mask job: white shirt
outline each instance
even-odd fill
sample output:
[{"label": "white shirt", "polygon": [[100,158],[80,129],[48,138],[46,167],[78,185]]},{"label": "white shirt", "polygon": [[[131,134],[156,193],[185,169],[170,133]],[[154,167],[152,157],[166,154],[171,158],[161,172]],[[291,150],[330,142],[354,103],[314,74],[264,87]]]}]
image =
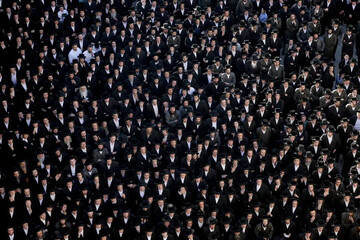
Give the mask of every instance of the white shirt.
[{"label": "white shirt", "polygon": [[153,105],[153,109],[154,109],[155,116],[158,116],[159,112],[158,105]]},{"label": "white shirt", "polygon": [[15,73],[16,74],[11,74],[11,80],[13,84],[16,84],[17,82],[17,74]]},{"label": "white shirt", "polygon": [[329,137],[328,135],[328,140],[329,144],[331,144],[333,140],[333,137]]},{"label": "white shirt", "polygon": [[73,49],[69,52],[68,57],[70,63],[72,63],[74,59],[78,59],[78,54],[79,56],[82,52],[80,48],[78,48],[75,52]]},{"label": "white shirt", "polygon": [[75,166],[71,166],[70,164],[71,174],[73,176],[77,175],[76,174],[76,167]]},{"label": "white shirt", "polygon": [[120,128],[119,119],[113,119],[113,121],[117,129],[119,129]]},{"label": "white shirt", "polygon": [[27,91],[28,88],[27,87],[26,83],[23,84],[22,82],[21,84],[25,91]]},{"label": "white shirt", "polygon": [[274,207],[270,207],[269,205],[269,212],[271,213]]},{"label": "white shirt", "polygon": [[356,122],[354,128],[359,131],[360,131],[360,119],[358,118],[357,117]]},{"label": "white shirt", "polygon": [[91,52],[91,53],[87,50],[83,52],[83,53],[85,57],[85,61],[88,63],[90,63],[91,59],[95,58],[94,57],[94,52]]},{"label": "white shirt", "polygon": [[50,197],[52,201],[54,201],[56,196],[54,195],[56,194],[50,194]]},{"label": "white shirt", "polygon": [[112,179],[107,179],[107,183],[109,187],[110,187],[112,183]]}]

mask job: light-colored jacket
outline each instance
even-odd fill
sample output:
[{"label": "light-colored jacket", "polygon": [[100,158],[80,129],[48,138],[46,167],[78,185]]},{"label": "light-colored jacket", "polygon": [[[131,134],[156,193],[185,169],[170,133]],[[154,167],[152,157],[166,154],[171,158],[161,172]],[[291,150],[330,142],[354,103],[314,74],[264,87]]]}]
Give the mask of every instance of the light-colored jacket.
[{"label": "light-colored jacket", "polygon": [[234,73],[232,72],[228,75],[225,73],[224,72],[221,76],[221,80],[225,83],[226,86],[233,87],[235,85],[236,81],[236,77]]}]

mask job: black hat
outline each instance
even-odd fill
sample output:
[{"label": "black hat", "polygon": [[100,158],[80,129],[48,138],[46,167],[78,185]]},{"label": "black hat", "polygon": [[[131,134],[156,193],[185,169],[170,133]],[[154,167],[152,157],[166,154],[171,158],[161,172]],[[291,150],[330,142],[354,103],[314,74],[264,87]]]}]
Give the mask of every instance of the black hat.
[{"label": "black hat", "polygon": [[70,234],[70,228],[68,227],[62,227],[60,230],[61,234],[63,237]]},{"label": "black hat", "polygon": [[242,230],[241,226],[240,225],[236,225],[232,227],[231,230],[233,233],[237,232],[241,232]]},{"label": "black hat", "polygon": [[230,224],[232,220],[230,217],[224,216],[220,219],[220,223],[223,224]]},{"label": "black hat", "polygon": [[247,219],[245,217],[241,217],[239,222],[240,222],[241,225],[245,225],[246,224],[247,226],[248,222]]},{"label": "black hat", "polygon": [[340,180],[343,181],[343,177],[339,174],[337,174],[334,178],[335,182],[336,180]]},{"label": "black hat", "polygon": [[312,151],[307,151],[305,155],[305,158],[312,158],[315,156],[310,152]]},{"label": "black hat", "polygon": [[300,144],[299,145],[296,149],[299,153],[300,152],[305,153],[306,151],[304,145]]},{"label": "black hat", "polygon": [[211,232],[210,234],[209,232],[208,239],[211,240],[215,240],[219,238],[220,236],[218,232]]},{"label": "black hat", "polygon": [[327,161],[328,164],[334,163],[335,162],[334,158],[330,157],[328,157],[326,161]]},{"label": "black hat", "polygon": [[54,232],[51,236],[52,239],[61,239],[62,237],[62,236],[59,231],[55,230],[57,231],[54,231]]},{"label": "black hat", "polygon": [[160,227],[159,231],[162,235],[162,233],[166,233],[170,230],[165,226],[161,226],[163,227]]},{"label": "black hat", "polygon": [[276,203],[277,201],[276,197],[274,196],[270,196],[267,200],[268,203]]},{"label": "black hat", "polygon": [[324,168],[325,167],[325,163],[322,161],[318,161],[316,165],[316,168]]},{"label": "black hat", "polygon": [[335,131],[335,127],[331,125],[330,125],[327,130],[331,132],[334,132]]},{"label": "black hat", "polygon": [[319,219],[316,224],[318,228],[319,227],[325,227],[326,226],[326,222],[322,219]]},{"label": "black hat", "polygon": [[183,226],[183,222],[180,220],[175,220],[173,223],[174,228],[181,228]]},{"label": "black hat", "polygon": [[358,209],[357,208],[356,209],[354,205],[349,205],[347,209],[346,207],[346,211],[349,212],[354,212]]},{"label": "black hat", "polygon": [[214,112],[213,110],[210,114],[211,117],[218,117],[219,115],[219,113],[218,112],[214,110]]},{"label": "black hat", "polygon": [[176,207],[172,204],[168,204],[167,207],[167,209],[169,213],[173,213],[176,212]]},{"label": "black hat", "polygon": [[154,230],[154,229],[151,225],[147,224],[144,229],[146,233],[147,232],[153,232]]},{"label": "black hat", "polygon": [[221,194],[221,188],[218,186],[214,188],[213,191],[214,194]]},{"label": "black hat", "polygon": [[184,235],[187,237],[193,234],[194,234],[194,230],[192,229],[186,228],[184,231]]},{"label": "black hat", "polygon": [[140,217],[135,217],[137,216],[133,217],[132,222],[133,225],[135,226],[139,226],[141,224],[141,220]]},{"label": "black hat", "polygon": [[267,119],[264,119],[262,122],[262,126],[269,126],[269,123]]},{"label": "black hat", "polygon": [[332,183],[328,180],[326,180],[322,182],[321,186],[324,188],[331,188],[332,187]]},{"label": "black hat", "polygon": [[218,220],[217,219],[213,217],[209,217],[207,220],[207,224],[209,225],[213,225],[217,224]]},{"label": "black hat", "polygon": [[347,122],[348,122],[348,118],[345,117],[341,119],[341,121],[342,123]]},{"label": "black hat", "polygon": [[340,221],[336,220],[332,222],[334,223],[331,224],[332,227],[341,226],[342,224]]},{"label": "black hat", "polygon": [[260,202],[257,200],[253,199],[251,202],[251,206],[254,207],[260,207]]},{"label": "black hat", "polygon": [[289,182],[288,185],[291,186],[297,186],[297,182],[293,180]]}]

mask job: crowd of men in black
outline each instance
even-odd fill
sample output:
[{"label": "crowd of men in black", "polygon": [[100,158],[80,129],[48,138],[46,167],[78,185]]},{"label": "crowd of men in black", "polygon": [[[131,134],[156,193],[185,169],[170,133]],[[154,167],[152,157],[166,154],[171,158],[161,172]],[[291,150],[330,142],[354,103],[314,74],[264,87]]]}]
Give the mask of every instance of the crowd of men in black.
[{"label": "crowd of men in black", "polygon": [[[21,240],[99,240],[209,240],[296,239],[326,240],[360,239],[360,154],[359,150],[360,112],[360,71],[356,57],[360,52],[360,6],[356,0],[254,0],[138,0],[0,0],[0,239]],[[341,54],[334,55],[339,46]]]}]

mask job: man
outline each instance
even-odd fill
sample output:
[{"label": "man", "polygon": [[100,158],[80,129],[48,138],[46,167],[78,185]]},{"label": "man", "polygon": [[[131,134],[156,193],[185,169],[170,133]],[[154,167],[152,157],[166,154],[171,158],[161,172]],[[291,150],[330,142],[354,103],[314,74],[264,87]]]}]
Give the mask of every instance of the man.
[{"label": "man", "polygon": [[[270,194],[268,186],[265,184],[263,184],[263,180],[261,176],[257,176],[254,188],[254,193],[257,197],[259,200],[264,202],[269,196]],[[262,200],[263,199],[265,200]]]},{"label": "man", "polygon": [[285,220],[281,222],[281,230],[280,230],[284,239],[293,239],[293,238],[296,233],[296,224],[292,221],[291,220],[291,216],[289,215],[290,216],[285,216]]},{"label": "man", "polygon": [[262,218],[262,222],[258,224],[255,228],[255,234],[258,239],[271,239],[273,238],[274,230],[272,223],[270,223],[268,218],[265,216],[263,217]]},{"label": "man", "polygon": [[156,97],[153,97],[151,101],[152,102],[147,105],[147,118],[150,119],[155,119],[160,117],[160,114],[163,114],[163,111],[161,106],[159,105]]},{"label": "man", "polygon": [[73,229],[76,231],[73,231],[72,235],[72,239],[81,240],[87,240],[91,238],[90,236],[90,232],[83,222],[82,221],[78,221],[76,224],[77,229]]},{"label": "man", "polygon": [[348,54],[351,59],[353,55],[353,50],[356,39],[355,35],[353,32],[353,26],[350,25],[347,27],[346,34],[344,34],[343,40],[342,55]]},{"label": "man", "polygon": [[282,44],[282,42],[280,38],[278,38],[278,31],[279,30],[275,29],[271,32],[272,35],[269,40],[269,43],[268,52],[269,50],[272,58],[279,57],[280,55],[280,51]]},{"label": "man", "polygon": [[283,78],[284,80],[285,74],[284,66],[282,65],[280,65],[280,57],[275,57],[274,60],[274,64],[269,68],[268,75],[271,78],[275,81],[275,85],[280,85],[280,80],[281,82]]},{"label": "man", "polygon": [[225,84],[226,86],[232,88],[230,87],[234,87],[236,82],[236,78],[235,73],[231,72],[231,65],[226,65],[225,68],[225,73],[222,73],[221,78],[221,79]]},{"label": "man", "polygon": [[328,149],[330,153],[335,155],[336,156],[339,154],[338,149],[339,149],[341,145],[341,141],[337,133],[335,133],[335,129],[334,127],[330,125],[327,130],[326,133],[321,136],[322,147]]},{"label": "man", "polygon": [[270,129],[269,125],[268,120],[264,119],[261,124],[261,127],[257,128],[256,133],[257,138],[259,139],[264,147],[269,147],[271,143],[272,130]]},{"label": "man", "polygon": [[328,59],[334,59],[334,55],[336,50],[337,42],[337,37],[333,32],[333,28],[331,25],[327,30],[327,31],[324,37],[325,48],[324,51],[324,57],[326,57]]},{"label": "man", "polygon": [[322,219],[319,219],[316,224],[317,227],[313,230],[312,237],[313,235],[315,239],[327,239],[328,235],[327,230],[325,227],[326,226],[326,222]]},{"label": "man", "polygon": [[78,46],[75,42],[72,47],[72,49],[68,54],[68,59],[71,64],[74,62],[72,61],[76,59],[77,61],[78,59],[78,57],[81,53],[82,55],[82,52],[80,48],[78,48]]},{"label": "man", "polygon": [[7,238],[5,239],[10,240],[14,240],[21,239],[19,235],[18,237],[18,234],[15,234],[14,229],[14,227],[10,226],[8,227],[7,228]]}]

